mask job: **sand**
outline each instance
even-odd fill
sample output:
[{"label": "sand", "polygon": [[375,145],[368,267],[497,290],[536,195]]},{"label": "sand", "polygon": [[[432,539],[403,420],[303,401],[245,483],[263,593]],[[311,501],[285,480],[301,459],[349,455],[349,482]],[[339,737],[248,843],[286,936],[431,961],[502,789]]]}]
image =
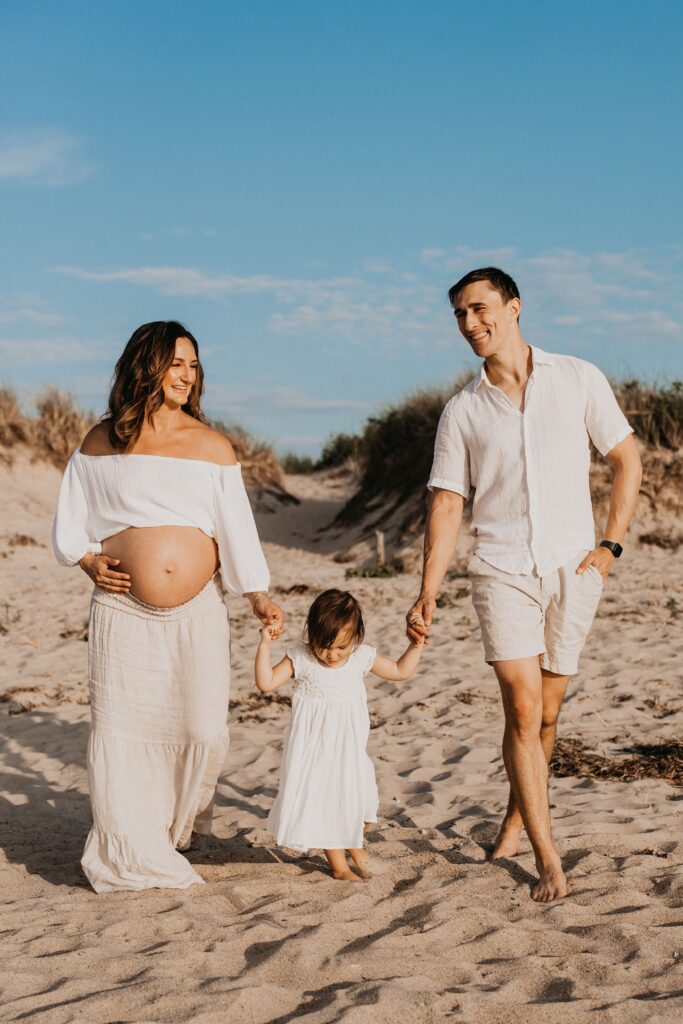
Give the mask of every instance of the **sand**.
[{"label": "sand", "polygon": [[[233,629],[232,747],[218,795],[214,837],[201,839],[189,857],[208,884],[189,889],[95,896],[80,871],[79,858],[90,820],[85,763],[88,726],[86,645],[89,581],[78,569],[62,569],[53,560],[48,538],[59,477],[58,470],[20,458],[12,469],[0,469],[0,626],[2,759],[0,880],[2,887],[2,1020],[65,1024],[72,1021],[273,1024],[286,1021],[403,1022],[650,1022],[683,1020],[683,895],[682,790],[656,778],[622,782],[570,777],[551,782],[555,833],[571,887],[571,897],[553,905],[536,905],[528,896],[535,869],[527,844],[519,857],[491,865],[485,859],[507,796],[500,750],[502,716],[493,675],[484,663],[466,577],[448,581],[431,645],[415,678],[401,686],[369,678],[371,743],[381,794],[381,819],[368,841],[381,873],[363,885],[332,882],[318,853],[302,857],[273,847],[263,827],[275,790],[288,705],[257,697],[250,675],[258,628],[242,601],[230,601]],[[637,525],[607,587],[581,666],[565,705],[559,731],[603,755],[616,755],[627,746],[682,736],[683,554],[637,544]],[[334,559],[345,538],[316,532],[343,500],[344,481],[289,478],[302,503],[258,515],[276,594],[288,614],[290,640],[297,639],[310,598],[324,585],[349,585],[367,612],[368,640],[389,655],[402,651],[403,617],[418,588],[417,575],[345,581],[345,564]]]}]

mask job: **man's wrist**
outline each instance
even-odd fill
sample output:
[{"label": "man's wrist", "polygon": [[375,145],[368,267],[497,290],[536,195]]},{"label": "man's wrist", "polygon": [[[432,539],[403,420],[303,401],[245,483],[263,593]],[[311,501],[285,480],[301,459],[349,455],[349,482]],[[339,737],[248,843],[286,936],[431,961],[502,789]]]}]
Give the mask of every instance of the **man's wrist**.
[{"label": "man's wrist", "polygon": [[619,542],[603,539],[598,546],[601,548],[605,548],[611,552],[614,558],[619,558],[623,551],[622,545]]}]

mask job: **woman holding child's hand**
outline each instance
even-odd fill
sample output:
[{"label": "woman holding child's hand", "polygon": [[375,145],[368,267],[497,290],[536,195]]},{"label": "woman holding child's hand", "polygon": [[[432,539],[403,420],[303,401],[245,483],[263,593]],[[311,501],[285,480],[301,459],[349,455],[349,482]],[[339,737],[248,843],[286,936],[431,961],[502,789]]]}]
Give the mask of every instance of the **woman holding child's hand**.
[{"label": "woman holding child's hand", "polygon": [[69,462],[62,484],[53,534],[56,557],[63,565],[79,565],[94,583],[89,628],[89,672],[92,725],[88,748],[88,771],[93,820],[81,865],[96,892],[157,887],[182,888],[204,881],[180,851],[188,849],[194,833],[210,833],[215,787],[227,753],[230,668],[229,625],[224,593],[246,596],[255,615],[274,637],[283,633],[283,613],[267,595],[269,576],[237,459],[230,441],[206,422],[200,406],[204,378],[196,340],[177,321],[148,323],[134,332],[117,364],[106,417],[89,432]]},{"label": "woman holding child's hand", "polygon": [[[370,860],[362,845],[366,824],[377,821],[378,797],[374,768],[366,750],[370,726],[364,678],[369,671],[386,680],[405,681],[417,670],[424,642],[418,638],[396,661],[377,653],[374,647],[363,643],[364,627],[361,609],[352,594],[333,589],[320,593],[309,610],[306,625],[306,643],[293,645],[274,667],[271,663],[271,642],[276,634],[273,625],[262,628],[255,664],[256,686],[266,694],[293,680],[292,716],[282,755],[279,791],[268,818],[267,829],[279,845],[304,852],[311,848],[323,849],[334,879],[356,882],[371,875]],[[347,851],[356,871],[347,864]]]}]

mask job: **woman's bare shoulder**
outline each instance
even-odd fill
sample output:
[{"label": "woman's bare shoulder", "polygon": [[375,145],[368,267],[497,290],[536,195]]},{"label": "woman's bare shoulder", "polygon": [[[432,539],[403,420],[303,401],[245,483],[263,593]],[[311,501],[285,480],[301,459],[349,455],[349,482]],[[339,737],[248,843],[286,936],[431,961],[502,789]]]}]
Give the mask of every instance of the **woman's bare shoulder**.
[{"label": "woman's bare shoulder", "polygon": [[236,465],[237,459],[233,445],[225,435],[202,423],[195,433],[193,448],[196,453],[194,457],[198,459],[224,466]]},{"label": "woman's bare shoulder", "polygon": [[97,424],[88,431],[80,445],[80,450],[82,454],[89,455],[107,455],[116,454],[109,439],[109,423],[105,421]]}]

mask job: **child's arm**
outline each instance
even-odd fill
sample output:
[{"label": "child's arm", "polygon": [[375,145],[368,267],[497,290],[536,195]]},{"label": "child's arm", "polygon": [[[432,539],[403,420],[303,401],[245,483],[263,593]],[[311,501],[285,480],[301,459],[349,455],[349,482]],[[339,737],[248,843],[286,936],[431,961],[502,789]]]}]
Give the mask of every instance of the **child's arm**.
[{"label": "child's arm", "polygon": [[272,692],[292,678],[294,674],[294,667],[290,658],[286,656],[273,667],[271,666],[270,653],[272,634],[270,626],[264,626],[260,632],[260,639],[255,661],[255,679],[257,688],[264,693]]},{"label": "child's arm", "polygon": [[422,653],[425,641],[421,638],[420,642],[410,644],[406,650],[397,661],[382,655],[377,654],[371,668],[372,673],[384,679],[394,681],[404,681],[411,677],[417,669]]}]

